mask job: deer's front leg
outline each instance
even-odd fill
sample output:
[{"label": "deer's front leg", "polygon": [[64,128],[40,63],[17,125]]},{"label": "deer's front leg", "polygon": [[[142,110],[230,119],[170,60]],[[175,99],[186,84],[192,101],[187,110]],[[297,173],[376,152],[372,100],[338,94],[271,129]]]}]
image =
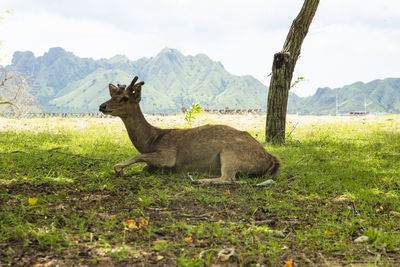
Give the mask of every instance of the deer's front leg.
[{"label": "deer's front leg", "polygon": [[139,162],[145,162],[149,165],[161,167],[172,167],[175,165],[176,159],[176,153],[173,151],[163,151],[161,152],[156,152],[138,155],[129,160],[114,165],[114,169],[117,174],[118,175],[122,175],[122,169],[132,164]]}]

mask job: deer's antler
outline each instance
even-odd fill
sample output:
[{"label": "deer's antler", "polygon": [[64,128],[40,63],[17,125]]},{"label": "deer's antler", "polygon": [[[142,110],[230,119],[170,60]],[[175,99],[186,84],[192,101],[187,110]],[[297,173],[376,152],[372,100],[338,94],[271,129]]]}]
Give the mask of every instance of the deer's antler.
[{"label": "deer's antler", "polygon": [[143,81],[136,84],[135,84],[139,77],[135,76],[132,81],[130,85],[128,86],[126,90],[130,91],[135,97],[137,101],[140,101],[141,95],[141,86],[145,84],[144,83]]}]

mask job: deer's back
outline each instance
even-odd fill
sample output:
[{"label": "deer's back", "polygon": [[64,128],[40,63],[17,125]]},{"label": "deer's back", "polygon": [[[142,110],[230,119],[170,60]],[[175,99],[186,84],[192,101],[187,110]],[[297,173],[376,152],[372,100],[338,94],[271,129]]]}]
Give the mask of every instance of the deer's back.
[{"label": "deer's back", "polygon": [[221,151],[221,149],[232,148],[232,149],[240,147],[243,152],[248,151],[257,151],[262,154],[267,153],[260,143],[247,132],[238,130],[225,125],[205,125],[189,129],[171,129],[166,133],[162,137],[157,145],[157,149],[164,149],[171,148],[176,149],[177,153],[181,155],[185,155],[192,153],[199,154],[199,156],[204,155],[212,155]]}]

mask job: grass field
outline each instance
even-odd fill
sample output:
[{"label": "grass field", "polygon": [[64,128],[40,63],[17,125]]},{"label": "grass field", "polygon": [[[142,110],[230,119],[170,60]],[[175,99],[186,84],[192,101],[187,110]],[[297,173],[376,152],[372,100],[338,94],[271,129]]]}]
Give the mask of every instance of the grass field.
[{"label": "grass field", "polygon": [[[292,116],[288,117],[287,142],[284,146],[264,145],[267,150],[281,157],[283,167],[272,185],[265,187],[253,186],[266,178],[240,178],[248,183],[244,185],[194,185],[182,174],[161,173],[152,175],[141,170],[144,165],[138,164],[126,169],[123,177],[117,177],[113,171],[113,165],[138,153],[129,141],[125,128],[119,119],[8,119],[0,118],[0,266],[57,266],[98,265],[102,266],[141,265],[169,265],[192,266],[214,265],[233,266],[344,266],[400,266],[400,115],[385,116],[347,117],[312,117]],[[262,143],[265,117],[240,115],[222,116],[201,114],[195,121],[193,126],[205,123],[223,123],[248,131]],[[163,127],[185,127],[184,115],[171,117],[149,117],[150,123]],[[364,242],[354,242],[363,235]]]}]

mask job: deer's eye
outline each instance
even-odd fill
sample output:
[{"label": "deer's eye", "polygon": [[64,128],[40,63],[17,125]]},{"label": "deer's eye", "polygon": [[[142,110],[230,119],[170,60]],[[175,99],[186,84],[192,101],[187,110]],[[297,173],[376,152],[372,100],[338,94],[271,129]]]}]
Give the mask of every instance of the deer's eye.
[{"label": "deer's eye", "polygon": [[120,101],[121,102],[127,102],[128,101],[128,97],[125,97],[125,96],[121,98]]}]

